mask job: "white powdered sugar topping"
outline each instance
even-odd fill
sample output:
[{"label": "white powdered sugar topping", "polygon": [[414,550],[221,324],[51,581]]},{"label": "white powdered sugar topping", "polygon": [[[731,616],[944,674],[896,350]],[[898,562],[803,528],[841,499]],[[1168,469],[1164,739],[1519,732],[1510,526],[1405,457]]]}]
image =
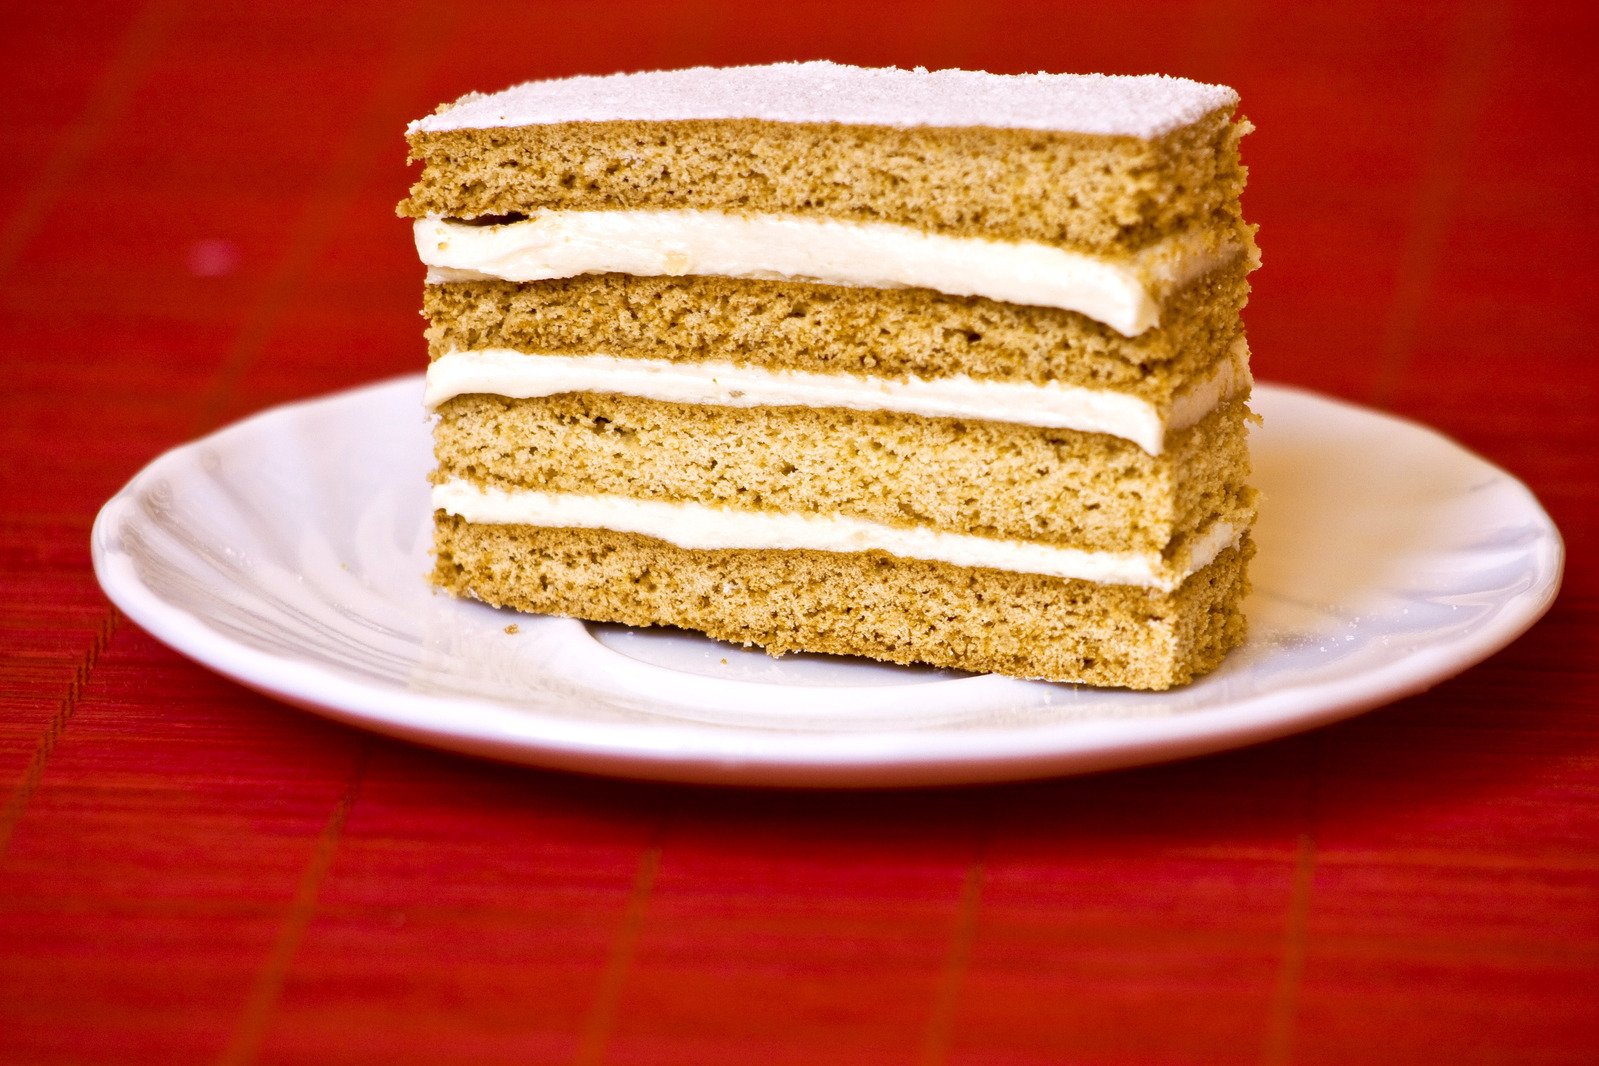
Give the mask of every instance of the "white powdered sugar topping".
[{"label": "white powdered sugar topping", "polygon": [[1232,89],[1164,75],[1037,74],[1002,75],[960,70],[868,69],[821,61],[727,68],[701,68],[529,82],[491,95],[470,94],[440,112],[410,124],[411,133],[578,122],[746,119],[800,123],[837,123],[902,127],[981,127],[1026,129],[1153,138],[1189,124],[1218,109],[1236,105],[1238,97]]}]

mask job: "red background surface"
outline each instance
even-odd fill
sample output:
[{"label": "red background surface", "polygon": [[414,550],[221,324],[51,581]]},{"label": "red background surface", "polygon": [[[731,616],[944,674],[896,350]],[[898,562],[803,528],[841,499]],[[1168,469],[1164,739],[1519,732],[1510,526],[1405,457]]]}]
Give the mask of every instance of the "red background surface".
[{"label": "red background surface", "polygon": [[[1599,1022],[1599,704],[1596,700],[1596,215],[1592,4],[1177,1],[1090,6],[964,2],[781,4],[279,2],[254,9],[158,1],[17,5],[0,36],[0,358],[4,358],[0,468],[0,1061],[418,1061],[670,1063],[1592,1062]],[[111,609],[91,578],[87,533],[96,508],[157,452],[258,408],[420,368],[419,267],[392,206],[408,184],[400,128],[444,99],[537,76],[643,67],[816,57],[873,64],[1177,73],[1235,84],[1259,130],[1245,144],[1265,261],[1248,314],[1258,375],[1397,411],[1436,426],[1527,480],[1555,517],[1571,550],[1564,592],[1545,621],[1501,655],[1432,691],[1333,728],[1231,754],[1131,772],[997,788],[894,794],[756,793],[628,784],[501,767],[374,738],[271,703],[177,657]]]}]

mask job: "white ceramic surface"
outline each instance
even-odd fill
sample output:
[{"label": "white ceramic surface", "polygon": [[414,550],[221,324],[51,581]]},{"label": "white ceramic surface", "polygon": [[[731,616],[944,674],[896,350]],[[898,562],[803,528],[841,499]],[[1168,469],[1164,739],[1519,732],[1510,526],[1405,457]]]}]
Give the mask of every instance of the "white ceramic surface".
[{"label": "white ceramic surface", "polygon": [[1263,500],[1250,604],[1251,637],[1217,672],[1182,690],[1155,694],[1100,690],[802,654],[779,659],[675,631],[636,630],[503,612],[429,591],[429,435],[418,376],[275,409],[159,457],[103,508],[92,533],[95,568],[106,593],[132,620],[179,651],[253,688],[332,718],[422,743],[532,765],[668,780],[766,785],[869,786],[995,781],[1142,764],[1243,745],[1327,723],[1424,689],[1499,650],[1545,612],[1559,585],[1564,549],[1552,522],[1521,483],[1425,427],[1302,392],[1261,384],[1252,404],[1265,420],[1252,442]]}]

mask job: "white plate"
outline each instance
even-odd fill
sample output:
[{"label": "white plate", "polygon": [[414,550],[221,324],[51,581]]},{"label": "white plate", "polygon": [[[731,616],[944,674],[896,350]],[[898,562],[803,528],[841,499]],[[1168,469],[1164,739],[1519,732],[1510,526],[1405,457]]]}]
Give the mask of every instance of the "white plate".
[{"label": "white plate", "polygon": [[95,568],[106,593],[134,621],[177,650],[250,687],[337,720],[438,747],[540,766],[668,780],[769,785],[869,786],[997,781],[1149,763],[1247,744],[1334,721],[1428,687],[1499,650],[1545,612],[1559,585],[1564,549],[1551,521],[1522,484],[1429,429],[1285,387],[1257,386],[1254,405],[1265,421],[1252,440],[1262,503],[1248,640],[1215,674],[1168,694],[1110,691],[805,655],[777,659],[678,631],[638,630],[515,614],[431,593],[424,578],[430,567],[429,434],[417,376],[278,408],[159,457],[103,508],[92,533]]}]

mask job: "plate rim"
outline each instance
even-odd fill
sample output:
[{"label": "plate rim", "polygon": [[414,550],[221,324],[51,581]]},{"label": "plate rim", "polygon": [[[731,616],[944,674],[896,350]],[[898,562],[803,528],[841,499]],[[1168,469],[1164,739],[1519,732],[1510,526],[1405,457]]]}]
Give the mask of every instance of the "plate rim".
[{"label": "plate rim", "polygon": [[[669,727],[589,722],[580,727],[536,707],[510,704],[479,696],[386,691],[341,675],[330,666],[249,646],[215,630],[190,610],[165,600],[138,578],[130,555],[120,545],[120,533],[142,487],[194,451],[319,406],[353,402],[377,392],[420,384],[421,374],[409,374],[271,407],[165,451],[142,467],[98,512],[90,534],[93,569],[105,594],[128,618],[179,654],[255,691],[335,721],[425,745],[515,764],[635,779],[704,784],[791,787],[907,787],[993,783],[1155,764],[1250,745],[1326,725],[1426,690],[1497,653],[1537,622],[1558,597],[1566,550],[1558,528],[1529,488],[1507,471],[1426,424],[1295,386],[1256,382],[1256,388],[1330,406],[1343,414],[1387,420],[1431,436],[1510,483],[1548,534],[1532,549],[1538,581],[1498,604],[1493,616],[1463,636],[1350,675],[1275,689],[1180,714],[1062,721],[1027,729],[821,731],[785,734],[778,750],[741,751],[726,728],[673,720]],[[516,721],[525,728],[486,735],[485,729],[444,728],[483,717]],[[687,730],[698,742],[691,752],[672,742]],[[468,717],[436,712],[465,705],[475,713]],[[893,746],[898,757],[885,763],[883,746]],[[514,735],[536,731],[537,743]],[[1069,733],[1072,744],[1048,743]]]}]

